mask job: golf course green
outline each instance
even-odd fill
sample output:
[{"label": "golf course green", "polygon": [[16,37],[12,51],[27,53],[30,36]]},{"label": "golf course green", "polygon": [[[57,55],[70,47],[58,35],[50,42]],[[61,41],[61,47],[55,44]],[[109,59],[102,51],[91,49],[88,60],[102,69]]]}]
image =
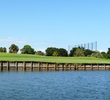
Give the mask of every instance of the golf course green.
[{"label": "golf course green", "polygon": [[110,64],[110,59],[99,58],[87,57],[59,57],[45,56],[34,55],[24,54],[20,54],[6,53],[0,53],[0,61],[33,61],[46,62],[61,63],[80,63],[84,64],[82,63],[95,64],[95,63],[98,64],[96,63],[101,64]]}]

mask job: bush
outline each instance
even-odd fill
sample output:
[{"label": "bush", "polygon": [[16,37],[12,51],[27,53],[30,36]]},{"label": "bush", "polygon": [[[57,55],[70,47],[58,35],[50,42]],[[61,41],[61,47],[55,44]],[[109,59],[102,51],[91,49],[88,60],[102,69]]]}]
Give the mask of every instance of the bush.
[{"label": "bush", "polygon": [[100,52],[94,52],[96,53],[92,53],[91,56],[91,57],[100,58],[105,58],[103,56]]}]

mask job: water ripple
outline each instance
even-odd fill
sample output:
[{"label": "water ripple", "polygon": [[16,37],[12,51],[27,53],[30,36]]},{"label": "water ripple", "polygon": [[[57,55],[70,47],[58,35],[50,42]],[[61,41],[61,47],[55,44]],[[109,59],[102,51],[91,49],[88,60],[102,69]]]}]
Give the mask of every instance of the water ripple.
[{"label": "water ripple", "polygon": [[61,71],[57,72],[4,72],[0,73],[0,100],[110,100],[110,77],[110,72],[108,71]]}]

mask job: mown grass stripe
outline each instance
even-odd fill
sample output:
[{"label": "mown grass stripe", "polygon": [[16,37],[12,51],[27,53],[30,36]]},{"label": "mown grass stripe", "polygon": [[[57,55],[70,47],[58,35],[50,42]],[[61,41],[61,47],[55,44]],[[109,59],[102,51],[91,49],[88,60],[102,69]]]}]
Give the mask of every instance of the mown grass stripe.
[{"label": "mown grass stripe", "polygon": [[5,53],[0,53],[0,61],[34,61],[43,62],[47,62],[62,63],[81,63],[85,64],[83,63],[88,64],[86,63],[91,64],[95,64],[93,63],[98,64],[104,64],[102,63],[106,64],[110,64],[110,59],[99,58],[87,57],[53,57],[45,56],[31,55],[27,54],[29,55],[25,54],[19,54]]}]

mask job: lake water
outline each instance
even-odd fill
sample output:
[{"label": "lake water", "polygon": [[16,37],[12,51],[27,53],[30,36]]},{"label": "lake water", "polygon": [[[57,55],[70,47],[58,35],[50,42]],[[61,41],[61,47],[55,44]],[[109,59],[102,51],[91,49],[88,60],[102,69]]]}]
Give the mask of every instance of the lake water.
[{"label": "lake water", "polygon": [[0,72],[0,100],[110,100],[110,71],[57,71],[55,72]]}]

